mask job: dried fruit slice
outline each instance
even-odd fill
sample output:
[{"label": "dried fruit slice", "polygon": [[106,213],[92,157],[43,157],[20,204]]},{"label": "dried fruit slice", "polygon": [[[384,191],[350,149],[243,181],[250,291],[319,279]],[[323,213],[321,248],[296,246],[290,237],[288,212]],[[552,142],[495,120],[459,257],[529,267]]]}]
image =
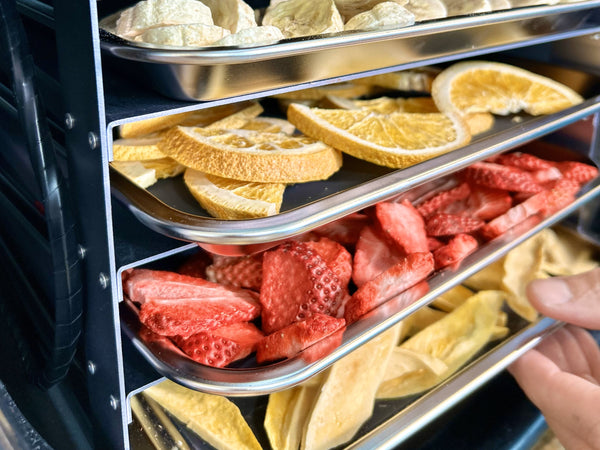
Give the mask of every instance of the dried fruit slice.
[{"label": "dried fruit slice", "polygon": [[229,30],[215,25],[203,24],[182,24],[180,25],[173,25],[149,28],[136,38],[147,43],[164,46],[187,47],[201,47],[209,45],[230,34]]},{"label": "dried fruit slice", "polygon": [[338,276],[339,282],[342,287],[347,287],[352,275],[352,255],[339,243],[325,237],[323,237],[317,241],[307,241],[305,244],[319,255],[336,275]]},{"label": "dried fruit slice", "polygon": [[345,305],[344,317],[349,325],[369,311],[405,290],[425,279],[434,269],[434,262],[432,254],[428,252],[409,254],[396,264],[382,273],[372,280],[362,285],[352,296]]},{"label": "dried fruit slice", "polygon": [[157,182],[156,172],[152,169],[147,169],[140,161],[113,161],[111,164],[112,167],[132,182],[144,189],[151,186]]},{"label": "dried fruit slice", "polygon": [[343,21],[341,16],[337,9],[333,0],[288,0],[268,7],[262,21],[262,25],[268,25],[275,26],[281,30],[286,38],[306,36],[343,31]]},{"label": "dried fruit slice", "polygon": [[153,134],[138,138],[120,139],[116,139],[113,143],[113,160],[118,161],[135,161],[157,159],[165,158],[165,155],[159,150],[158,143],[162,137],[160,133]]},{"label": "dried fruit slice", "polygon": [[466,183],[462,183],[457,186],[447,190],[441,191],[417,206],[418,212],[425,218],[437,211],[441,211],[449,205],[457,201],[467,198],[471,192],[470,186]]},{"label": "dried fruit slice", "polygon": [[241,129],[271,133],[282,133],[288,135],[292,135],[295,131],[295,127],[286,120],[272,117],[261,116],[249,120],[239,128]]},{"label": "dried fruit slice", "polygon": [[543,190],[542,186],[536,183],[531,173],[514,167],[505,166],[500,164],[484,162],[477,162],[466,168],[463,172],[464,178],[469,182],[481,186],[515,192],[536,193]]},{"label": "dried fruit slice", "polygon": [[346,246],[354,246],[358,241],[360,233],[364,226],[368,223],[369,219],[366,215],[359,213],[353,213],[337,220],[321,226],[312,232],[320,236],[326,237],[339,243]]},{"label": "dried fruit slice", "polygon": [[298,137],[288,136],[281,133],[264,133],[247,130],[209,130],[177,126],[166,132],[165,138],[161,143],[161,151],[189,168],[214,175],[240,180],[267,183],[292,183],[326,179],[341,167],[342,158],[338,151],[320,142],[308,137]]},{"label": "dried fruit slice", "polygon": [[187,169],[184,174],[184,182],[192,194],[204,209],[209,212],[212,216],[223,219],[245,219],[270,216],[278,213],[281,206],[286,185],[281,183],[261,183],[240,181],[207,174],[191,169]]},{"label": "dried fruit slice", "polygon": [[572,180],[580,184],[584,184],[598,176],[598,169],[595,167],[588,164],[572,161],[567,161],[556,163],[556,166],[566,179]]},{"label": "dried fruit slice", "polygon": [[416,21],[422,21],[447,17],[448,13],[447,9],[443,1],[439,0],[409,0],[405,7],[413,13]]},{"label": "dried fruit slice", "polygon": [[176,345],[195,361],[213,367],[225,367],[233,362],[244,358],[256,350],[258,344],[264,337],[263,333],[253,324],[245,322],[240,322],[213,330],[207,331],[202,331],[187,338],[178,336],[172,338]]},{"label": "dried fruit slice", "polygon": [[433,253],[436,269],[440,269],[449,266],[456,269],[457,267],[463,259],[477,249],[478,243],[474,237],[470,235],[461,233],[456,235],[445,245],[434,251]]},{"label": "dried fruit slice", "polygon": [[493,157],[493,162],[503,165],[510,166],[529,171],[535,171],[552,168],[554,166],[551,162],[527,153],[519,152],[513,152],[500,155],[494,158]]},{"label": "dried fruit slice", "polygon": [[218,283],[227,286],[233,286],[259,291],[262,283],[262,254],[256,254],[239,257],[214,255],[212,264],[208,265],[205,270],[207,280]]},{"label": "dried fruit slice", "polygon": [[425,230],[425,224],[422,216],[409,201],[405,199],[401,203],[381,202],[375,205],[375,213],[380,227],[386,236],[393,242],[406,254],[417,252],[428,252],[428,242]]},{"label": "dried fruit slice", "polygon": [[[203,127],[205,129],[232,129],[241,128],[250,121],[255,119],[263,112],[263,108],[259,103],[251,102],[248,106],[230,114]],[[197,126],[192,122],[188,120],[181,124],[183,126]]]},{"label": "dried fruit slice", "polygon": [[399,4],[392,1],[386,1],[378,4],[368,11],[363,12],[356,15],[346,22],[344,26],[344,31],[357,30],[375,30],[393,28],[397,28],[409,26],[415,24],[415,18],[414,14],[404,7]]},{"label": "dried fruit slice", "polygon": [[168,380],[152,386],[144,391],[144,395],[148,395],[203,439],[215,448],[243,450],[261,450],[261,446],[237,406],[225,397],[198,392],[184,387]]},{"label": "dried fruit slice", "polygon": [[440,73],[433,82],[432,95],[440,111],[456,111],[462,114],[484,112],[505,115],[523,110],[531,115],[550,114],[580,103],[583,99],[579,94],[562,84],[520,68],[503,63],[479,61],[468,61],[454,64]]},{"label": "dried fruit slice", "polygon": [[488,12],[492,11],[492,7],[489,0],[444,0],[447,10],[448,16],[464,15],[476,13]]},{"label": "dried fruit slice", "polygon": [[[441,70],[430,67],[425,67],[421,68],[413,69],[375,75],[362,78],[354,81],[355,83],[362,84],[372,85],[395,90],[413,92],[430,93],[433,80]],[[426,112],[434,112],[438,109],[430,98],[433,105],[434,109]],[[414,100],[427,97],[415,97],[406,100]],[[414,2],[410,2],[405,7],[409,9]]]},{"label": "dried fruit slice", "polygon": [[301,131],[355,157],[377,164],[395,168],[406,167],[457,148],[469,142],[470,134],[464,121],[455,114],[429,113],[425,114],[397,112],[382,114],[365,107],[351,110],[310,108],[300,104],[291,104],[288,110],[288,119]]},{"label": "dried fruit slice", "polygon": [[242,30],[256,27],[257,25],[254,12],[252,8],[242,0],[202,0],[203,3],[210,8],[215,25],[228,29],[232,33],[237,33]]},{"label": "dried fruit slice", "polygon": [[294,322],[305,319],[316,313],[335,315],[342,302],[344,293],[338,277],[321,257],[303,242],[289,242],[263,254],[263,278],[260,295],[260,302],[263,308],[261,313],[263,331],[269,334]]},{"label": "dried fruit slice", "polygon": [[[386,0],[335,0],[335,4],[338,10],[342,16],[345,22],[346,22],[358,14],[369,11],[379,4]],[[407,2],[407,0],[394,0],[399,5],[404,6]]]},{"label": "dried fruit slice", "polygon": [[258,344],[256,352],[256,359],[259,364],[286,358],[291,358],[312,345],[317,343],[345,327],[345,320],[342,318],[339,319],[325,314],[316,313],[311,316],[303,320],[295,322],[268,335]]},{"label": "dried fruit slice", "polygon": [[428,218],[425,229],[426,229],[427,235],[436,237],[441,236],[450,236],[463,233],[470,233],[479,229],[486,224],[483,220],[463,215],[457,215],[442,213],[435,213]]},{"label": "dried fruit slice", "polygon": [[440,210],[440,212],[451,214],[463,215],[487,221],[499,216],[503,214],[511,208],[513,200],[509,193],[504,190],[487,188],[479,186],[473,186],[470,190],[470,194],[467,198],[457,202],[452,203]]}]

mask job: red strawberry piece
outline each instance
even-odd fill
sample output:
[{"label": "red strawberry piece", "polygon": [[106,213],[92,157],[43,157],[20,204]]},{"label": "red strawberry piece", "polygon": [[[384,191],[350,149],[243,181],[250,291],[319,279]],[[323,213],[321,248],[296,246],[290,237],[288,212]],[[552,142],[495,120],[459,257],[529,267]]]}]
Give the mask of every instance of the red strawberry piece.
[{"label": "red strawberry piece", "polygon": [[191,276],[201,278],[206,278],[206,267],[211,264],[211,259],[208,253],[203,251],[198,251],[192,255],[184,261],[184,263],[178,268],[177,272],[183,275]]},{"label": "red strawberry piece", "polygon": [[465,179],[470,183],[486,187],[511,191],[516,192],[527,192],[536,193],[541,191],[542,187],[536,183],[532,176],[529,172],[516,168],[488,162],[477,162],[466,168],[463,172]]},{"label": "red strawberry piece", "polygon": [[551,215],[557,212],[567,206],[574,201],[577,193],[580,189],[580,184],[576,181],[565,178],[557,182],[552,189],[549,190],[547,195],[545,208],[541,212],[547,216]]},{"label": "red strawberry piece", "polygon": [[480,228],[486,223],[483,220],[468,216],[443,213],[437,213],[429,217],[426,224],[426,229],[427,235],[435,237],[440,236],[450,236],[461,233],[469,233],[475,231]]},{"label": "red strawberry piece", "polygon": [[306,245],[320,256],[334,273],[338,276],[341,287],[345,287],[349,284],[352,274],[352,256],[344,246],[328,238],[324,237],[316,241],[307,241]]},{"label": "red strawberry piece", "polygon": [[541,213],[546,207],[548,194],[548,190],[530,197],[521,203],[511,208],[505,213],[486,224],[482,229],[482,235],[487,239],[492,239],[502,234],[511,228],[519,224],[529,217]]},{"label": "red strawberry piece", "polygon": [[495,158],[495,163],[518,168],[527,171],[536,171],[546,169],[553,167],[553,163],[530,154],[521,152],[515,152],[511,153],[503,154]]},{"label": "red strawberry piece", "polygon": [[400,203],[394,203],[384,202],[376,204],[375,209],[376,217],[382,231],[402,250],[406,253],[423,252],[428,250],[428,246],[423,217],[409,201],[405,199]]},{"label": "red strawberry piece", "polygon": [[457,234],[445,245],[434,251],[433,254],[436,269],[440,269],[449,266],[457,268],[461,261],[467,256],[477,249],[478,245],[477,241],[473,236],[466,234]]},{"label": "red strawberry piece", "polygon": [[241,322],[228,326],[209,331],[203,331],[186,338],[179,336],[175,336],[172,338],[176,345],[195,361],[205,365],[221,368],[228,365],[235,361],[246,357],[256,350],[258,344],[264,337],[263,333],[253,324],[245,322]]},{"label": "red strawberry piece", "polygon": [[225,303],[241,299],[255,304],[256,294],[246,290],[233,287],[227,287],[201,278],[184,275],[173,272],[144,269],[134,269],[129,271],[123,285],[124,292],[131,301],[142,304],[149,300],[189,299],[196,300],[208,299]]},{"label": "red strawberry piece", "polygon": [[336,318],[325,314],[315,313],[310,318],[295,322],[273,333],[268,335],[258,344],[256,352],[256,359],[258,363],[262,363],[287,358],[291,358],[312,345],[337,332],[345,327],[345,320],[341,318]]},{"label": "red strawberry piece", "polygon": [[421,204],[417,206],[417,209],[422,216],[426,218],[433,213],[441,210],[454,202],[462,200],[468,197],[471,190],[468,183],[461,183],[461,184],[451,189],[443,191],[435,195]]},{"label": "red strawberry piece", "polygon": [[364,314],[426,278],[434,269],[434,260],[431,252],[410,253],[396,264],[370,281],[361,286],[352,296],[348,301],[345,308],[344,316],[348,324],[352,323]]},{"label": "red strawberry piece", "polygon": [[316,235],[328,238],[345,246],[354,246],[358,240],[360,232],[364,226],[368,224],[369,220],[367,215],[360,213],[352,213],[342,218],[321,226],[311,231]]},{"label": "red strawberry piece", "polygon": [[445,245],[443,242],[436,238],[432,236],[428,237],[428,250],[432,252]]},{"label": "red strawberry piece", "polygon": [[576,182],[580,184],[586,183],[594,178],[598,175],[598,169],[595,167],[584,163],[571,161],[562,162],[556,163],[556,166],[561,172],[565,178]]},{"label": "red strawberry piece", "polygon": [[260,301],[262,305],[262,328],[265,333],[272,333],[294,322],[305,319],[316,313],[335,315],[341,304],[344,294],[339,278],[329,267],[323,259],[305,243],[292,241],[281,245],[275,249],[264,253],[263,258],[263,279],[260,294]]},{"label": "red strawberry piece", "polygon": [[213,263],[206,268],[206,276],[208,280],[228,286],[232,286],[250,289],[259,292],[262,281],[262,253],[259,254],[240,257],[214,255]]},{"label": "red strawberry piece", "polygon": [[[373,313],[377,313],[381,317],[388,317],[406,308],[424,296],[429,290],[429,285],[427,281],[422,281],[407,289],[378,307]],[[369,316],[371,314],[368,313],[362,316],[364,318]]]},{"label": "red strawberry piece", "polygon": [[405,256],[404,252],[400,250],[395,246],[390,244],[380,230],[373,226],[367,226],[363,228],[357,243],[353,261],[353,268],[352,279],[358,288],[401,260]]},{"label": "red strawberry piece", "polygon": [[319,341],[305,349],[301,352],[300,356],[305,362],[310,363],[317,361],[331,353],[334,350],[342,343],[345,326],[339,330],[325,337]]},{"label": "red strawberry piece", "polygon": [[250,321],[260,316],[260,305],[250,295],[246,297],[222,296],[208,296],[200,298],[188,298],[161,300],[154,300],[150,299],[141,305],[139,316],[140,321],[152,331],[160,335],[169,336],[179,335],[187,337],[202,331],[217,329],[238,322]]},{"label": "red strawberry piece", "polygon": [[478,186],[471,187],[471,194],[465,199],[451,204],[439,212],[468,216],[483,220],[490,220],[506,212],[512,205],[512,199],[508,191]]},{"label": "red strawberry piece", "polygon": [[561,179],[563,176],[559,169],[555,167],[549,167],[549,168],[537,170],[538,171],[532,171],[531,173],[535,181],[542,186],[544,186],[548,183]]}]

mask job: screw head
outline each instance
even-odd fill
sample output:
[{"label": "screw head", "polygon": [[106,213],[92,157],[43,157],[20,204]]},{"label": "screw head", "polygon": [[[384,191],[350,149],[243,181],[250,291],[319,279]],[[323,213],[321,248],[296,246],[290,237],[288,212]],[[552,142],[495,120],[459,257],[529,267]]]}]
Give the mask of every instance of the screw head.
[{"label": "screw head", "polygon": [[89,361],[87,362],[87,366],[88,372],[92,375],[94,375],[96,371],[96,366],[94,362],[93,361]]},{"label": "screw head", "polygon": [[99,282],[102,288],[104,289],[108,287],[110,279],[105,273],[100,273],[99,276]]},{"label": "screw head", "polygon": [[119,406],[119,401],[115,396],[111,395],[110,398],[110,406],[113,408],[111,409],[117,410]]},{"label": "screw head", "polygon": [[92,132],[89,132],[88,135],[88,142],[91,149],[94,149],[98,147],[99,143],[99,139],[96,133]]},{"label": "screw head", "polygon": [[78,245],[77,251],[78,253],[79,258],[83,260],[85,258],[87,251],[82,245]]},{"label": "screw head", "polygon": [[66,113],[65,116],[65,125],[67,129],[71,129],[73,128],[75,124],[75,120],[73,116],[69,113]]}]

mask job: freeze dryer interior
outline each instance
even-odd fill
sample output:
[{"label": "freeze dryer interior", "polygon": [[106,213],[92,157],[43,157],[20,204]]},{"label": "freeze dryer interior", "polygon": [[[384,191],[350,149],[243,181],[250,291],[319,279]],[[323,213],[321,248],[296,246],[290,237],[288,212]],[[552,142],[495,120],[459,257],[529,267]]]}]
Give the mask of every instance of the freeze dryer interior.
[{"label": "freeze dryer interior", "polygon": [[[138,394],[165,377],[193,390],[230,397],[239,407],[264,448],[270,445],[262,426],[268,395],[302,384],[367,344],[542,231],[557,224],[593,250],[598,239],[597,210],[598,178],[589,179],[570,201],[535,222],[515,228],[477,248],[456,267],[438,269],[427,279],[428,285],[408,306],[392,291],[390,300],[347,327],[336,349],[311,361],[298,357],[271,364],[257,364],[254,358],[226,368],[215,368],[193,361],[167,339],[149,338],[139,319],[139,309],[124,293],[121,280],[133,269],[174,270],[195,254],[238,256],[261,252],[392,199],[416,202],[456,182],[455,174],[479,162],[522,147],[550,160],[598,164],[599,59],[600,1],[562,2],[419,21],[406,27],[282,39],[262,45],[174,48],[129,41],[115,35],[115,15],[135,2],[110,0],[83,2],[23,0],[2,4],[3,50],[11,64],[1,74],[2,135],[1,200],[5,214],[0,221],[4,281],[12,300],[3,304],[17,348],[13,357],[22,358],[31,392],[78,406],[52,430],[64,430],[69,447],[90,445],[118,448],[150,445],[142,432],[156,426],[156,413]],[[266,115],[285,119],[281,97],[307,89],[359,84],[368,77],[424,68],[437,72],[457,61],[476,58],[516,65],[547,76],[576,90],[583,99],[567,109],[540,116],[519,113],[496,117],[492,127],[457,149],[401,169],[385,167],[345,155],[342,167],[332,178],[287,187],[279,214],[254,219],[216,220],[191,197],[180,177],[161,180],[145,189],[111,167],[114,158],[113,145],[126,126],[194,113],[223,115],[258,103]],[[545,317],[526,322],[516,315],[509,318],[504,337],[485,348],[460,371],[424,394],[379,403],[372,417],[346,445],[355,448],[390,448],[410,442],[427,424],[486,388],[508,364],[560,325]],[[175,419],[173,433],[157,438],[163,445],[182,433],[192,447],[204,448],[209,445]],[[265,2],[248,2],[259,13],[267,6]],[[423,97],[411,87],[412,97]]]}]

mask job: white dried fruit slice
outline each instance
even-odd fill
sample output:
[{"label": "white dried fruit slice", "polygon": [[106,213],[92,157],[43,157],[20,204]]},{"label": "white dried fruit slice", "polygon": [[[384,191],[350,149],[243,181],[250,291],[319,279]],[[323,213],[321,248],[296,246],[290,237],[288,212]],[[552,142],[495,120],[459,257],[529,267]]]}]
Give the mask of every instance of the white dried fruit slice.
[{"label": "white dried fruit slice", "polygon": [[155,169],[148,169],[139,161],[113,161],[111,163],[112,167],[138,186],[145,188],[149,187],[157,182],[156,173]]},{"label": "white dried fruit slice", "polygon": [[159,133],[155,133],[150,135],[138,138],[120,139],[116,139],[113,143],[113,159],[116,161],[131,161],[148,160],[164,158],[166,156],[158,149],[158,143],[163,136]]},{"label": "white dried fruit slice", "polygon": [[334,0],[287,0],[267,9],[263,18],[262,25],[268,25],[275,26],[281,30],[286,38],[298,37],[343,31],[344,26],[342,18],[335,5]]},{"label": "white dried fruit slice", "polygon": [[391,28],[398,28],[412,25],[416,22],[414,14],[404,7],[394,2],[382,2],[369,11],[361,13],[353,17],[345,24],[344,29],[348,31],[353,30],[375,30]]},{"label": "white dried fruit slice", "polygon": [[[262,106],[257,102],[252,102],[249,106],[203,127],[206,129],[233,129],[240,128],[250,120],[255,118],[263,112]],[[182,122],[182,126],[187,126],[188,124]]]},{"label": "white dried fruit slice", "polygon": [[444,0],[448,11],[448,16],[452,16],[472,14],[477,13],[488,12],[493,11],[489,0]]},{"label": "white dried fruit slice", "polygon": [[272,133],[282,133],[291,136],[295,131],[295,126],[288,121],[284,119],[269,117],[257,117],[247,121],[244,125],[240,127],[241,129]]},{"label": "white dried fruit slice", "polygon": [[242,0],[202,0],[202,2],[210,8],[215,25],[228,29],[232,33],[236,33],[242,30],[258,26],[257,25],[254,12],[252,8]]},{"label": "white dried fruit slice", "polygon": [[513,7],[523,7],[527,6],[546,5],[553,5],[559,3],[559,0],[511,0],[511,3]]},{"label": "white dried fruit slice", "polygon": [[201,2],[196,0],[146,0],[138,3],[134,6],[123,11],[117,20],[115,34],[125,38],[133,38],[141,34],[146,30],[158,26],[162,26],[182,24],[199,23],[209,25],[213,25],[213,21],[211,12],[209,8]]},{"label": "white dried fruit slice", "polygon": [[215,25],[193,24],[187,24],[183,25],[177,25],[158,27],[150,29],[141,34],[136,40],[140,40],[144,42],[158,45],[162,45],[184,47],[200,47],[210,45],[226,36],[230,34],[229,30]]},{"label": "white dried fruit slice", "polygon": [[445,4],[440,0],[409,0],[409,2],[404,6],[415,15],[415,21],[421,21],[437,19],[447,17],[448,13]]},{"label": "white dried fruit slice", "polygon": [[241,30],[233,34],[226,36],[218,41],[214,42],[214,46],[247,46],[259,44],[265,44],[274,43],[283,39],[284,39],[284,35],[279,28],[272,26],[256,26],[258,27],[249,28]]},{"label": "white dried fruit slice", "polygon": [[[337,8],[345,22],[346,22],[350,19],[356,15],[370,10],[380,3],[387,0],[334,0]],[[408,0],[394,0],[394,2],[402,6],[407,4]]]},{"label": "white dried fruit slice", "polygon": [[499,10],[503,10],[510,9],[512,5],[510,1],[508,0],[490,0],[490,5],[491,3],[492,10],[496,11]]},{"label": "white dried fruit slice", "polygon": [[419,68],[375,75],[359,79],[353,82],[360,84],[374,85],[385,88],[403,91],[407,91],[429,93],[434,79],[440,72],[440,70],[432,67]]},{"label": "white dried fruit slice", "polygon": [[208,130],[200,128],[182,127],[174,127],[168,131],[160,145],[161,151],[186,166],[210,174],[232,179],[268,183],[292,183],[326,179],[341,168],[342,158],[339,152],[326,144],[305,136],[288,136],[282,133],[265,133],[246,130]]}]

